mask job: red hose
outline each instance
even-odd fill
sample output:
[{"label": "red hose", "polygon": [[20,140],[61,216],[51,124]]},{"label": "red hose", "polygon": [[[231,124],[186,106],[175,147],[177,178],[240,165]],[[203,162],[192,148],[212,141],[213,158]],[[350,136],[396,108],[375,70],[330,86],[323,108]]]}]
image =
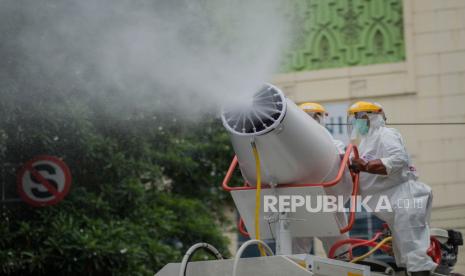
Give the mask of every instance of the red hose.
[{"label": "red hose", "polygon": [[356,210],[357,202],[357,197],[359,189],[359,174],[355,174],[353,177],[353,185],[352,196],[353,202],[351,202],[351,205],[349,215],[349,220],[347,226],[346,226],[341,229],[340,228],[340,233],[343,234],[351,230],[353,227],[355,223]]},{"label": "red hose", "polygon": [[[352,244],[348,251],[350,259],[354,258],[352,252],[355,247],[364,246],[374,247],[379,243],[375,242],[383,233],[379,232],[370,240],[356,239],[348,239],[336,242],[331,248],[328,257],[333,259],[335,257],[334,255],[338,248],[346,244]],[[434,237],[430,237],[431,243],[429,249],[428,247],[427,253],[432,259],[436,264],[440,264],[442,259],[442,255],[440,242]],[[384,251],[388,251],[391,250],[391,247],[384,245],[380,249]]]},{"label": "red hose", "polygon": [[375,235],[371,240],[355,244],[351,245],[348,251],[350,260],[351,259],[353,259],[353,249],[360,246],[364,246],[370,243],[374,242],[381,237],[382,233],[380,232],[379,232],[375,234]]}]

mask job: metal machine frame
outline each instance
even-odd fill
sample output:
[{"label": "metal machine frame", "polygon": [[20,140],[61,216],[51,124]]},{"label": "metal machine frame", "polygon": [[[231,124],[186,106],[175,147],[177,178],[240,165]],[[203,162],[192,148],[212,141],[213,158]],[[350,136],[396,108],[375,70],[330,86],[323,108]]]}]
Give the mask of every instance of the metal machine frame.
[{"label": "metal machine frame", "polygon": [[[348,169],[350,162],[350,158],[352,154],[356,158],[360,157],[356,145],[349,144],[340,165],[337,176],[333,180],[321,183],[290,184],[280,184],[273,187],[269,185],[263,185],[262,189],[272,189],[312,187],[323,187],[323,188],[335,186],[340,182],[344,174],[345,169]],[[352,195],[353,199],[350,210],[348,225],[340,229],[340,234],[345,233],[351,230],[355,221],[355,213],[356,203],[359,187],[359,174],[350,171],[353,183]],[[222,188],[227,192],[246,190],[256,190],[256,188],[244,183],[244,186],[234,187],[229,186],[229,183],[238,164],[237,156],[235,156],[230,165],[222,184]],[[238,225],[240,233],[248,237],[249,235],[245,229],[242,219],[240,219]]]}]

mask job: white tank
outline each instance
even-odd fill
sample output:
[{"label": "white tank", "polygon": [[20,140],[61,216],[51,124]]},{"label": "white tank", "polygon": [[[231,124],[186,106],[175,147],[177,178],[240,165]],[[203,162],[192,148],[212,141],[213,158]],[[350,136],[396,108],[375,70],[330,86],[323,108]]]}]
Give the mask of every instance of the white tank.
[{"label": "white tank", "polygon": [[320,183],[334,179],[340,165],[340,158],[336,147],[329,132],[299,108],[276,87],[267,83],[263,88],[259,91],[246,103],[239,108],[225,109],[222,114],[222,122],[230,134],[234,150],[237,156],[243,177],[251,185],[255,185],[256,179],[255,161],[252,150],[251,142],[254,141],[260,154],[262,174],[262,183],[266,184],[311,183]]}]

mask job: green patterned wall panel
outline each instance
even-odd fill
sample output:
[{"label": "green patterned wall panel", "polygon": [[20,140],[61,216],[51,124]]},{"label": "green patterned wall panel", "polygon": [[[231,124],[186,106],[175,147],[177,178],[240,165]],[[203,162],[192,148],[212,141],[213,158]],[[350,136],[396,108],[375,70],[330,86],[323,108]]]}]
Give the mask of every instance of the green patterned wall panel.
[{"label": "green patterned wall panel", "polygon": [[398,62],[405,60],[402,8],[402,0],[289,0],[289,11],[297,27],[295,37],[292,46],[285,56],[283,66],[285,72],[310,70],[382,63]]}]

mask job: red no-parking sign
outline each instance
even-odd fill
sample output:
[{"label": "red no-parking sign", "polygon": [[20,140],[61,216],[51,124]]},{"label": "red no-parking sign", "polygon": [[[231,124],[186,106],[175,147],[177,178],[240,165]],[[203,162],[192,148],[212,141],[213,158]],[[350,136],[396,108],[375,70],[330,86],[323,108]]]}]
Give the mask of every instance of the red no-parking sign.
[{"label": "red no-parking sign", "polygon": [[42,156],[38,156],[27,162],[20,171],[17,176],[18,193],[24,201],[33,206],[44,206],[56,204],[62,200],[68,194],[71,184],[71,177],[70,170],[64,162],[56,157],[43,155]]}]

